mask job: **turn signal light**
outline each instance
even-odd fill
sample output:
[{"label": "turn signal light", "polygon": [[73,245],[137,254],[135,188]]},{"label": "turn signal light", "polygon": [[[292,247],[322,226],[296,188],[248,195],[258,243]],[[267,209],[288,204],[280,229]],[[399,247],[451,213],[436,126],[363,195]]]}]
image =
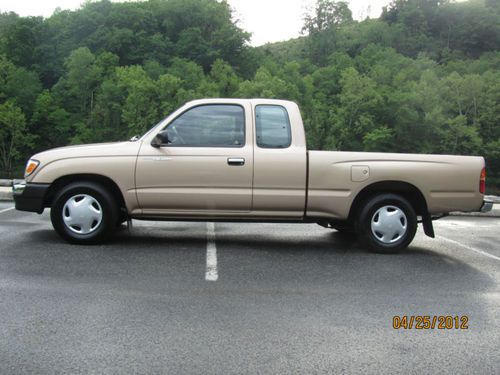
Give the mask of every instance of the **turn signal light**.
[{"label": "turn signal light", "polygon": [[479,191],[482,195],[483,194],[485,193],[486,183],[486,170],[487,169],[483,168],[480,175],[479,187]]},{"label": "turn signal light", "polygon": [[26,177],[32,174],[36,169],[40,163],[36,160],[29,160],[26,166],[25,173],[25,177]]}]

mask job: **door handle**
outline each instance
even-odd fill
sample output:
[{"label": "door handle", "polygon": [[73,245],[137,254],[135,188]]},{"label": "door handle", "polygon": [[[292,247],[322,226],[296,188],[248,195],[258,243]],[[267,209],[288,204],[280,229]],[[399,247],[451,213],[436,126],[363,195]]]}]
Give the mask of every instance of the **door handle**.
[{"label": "door handle", "polygon": [[243,166],[245,163],[245,159],[243,158],[228,158],[227,161],[228,165],[237,166]]}]

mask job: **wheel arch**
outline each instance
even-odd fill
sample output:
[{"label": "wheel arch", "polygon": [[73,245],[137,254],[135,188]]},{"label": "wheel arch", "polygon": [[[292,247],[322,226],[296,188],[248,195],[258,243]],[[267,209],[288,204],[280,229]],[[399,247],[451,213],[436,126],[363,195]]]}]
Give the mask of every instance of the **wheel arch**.
[{"label": "wheel arch", "polygon": [[71,183],[81,181],[97,183],[110,192],[116,201],[120,210],[126,209],[125,200],[121,191],[115,181],[108,177],[97,174],[72,174],[59,177],[51,184],[46,194],[44,201],[44,207],[51,207],[53,200],[59,190]]},{"label": "wheel arch", "polygon": [[368,199],[378,194],[385,193],[390,193],[397,194],[409,201],[417,215],[424,216],[428,215],[428,208],[426,199],[419,188],[412,184],[404,181],[390,180],[385,181],[381,181],[373,183],[363,188],[356,196],[351,205],[349,213],[349,220],[353,220]]}]

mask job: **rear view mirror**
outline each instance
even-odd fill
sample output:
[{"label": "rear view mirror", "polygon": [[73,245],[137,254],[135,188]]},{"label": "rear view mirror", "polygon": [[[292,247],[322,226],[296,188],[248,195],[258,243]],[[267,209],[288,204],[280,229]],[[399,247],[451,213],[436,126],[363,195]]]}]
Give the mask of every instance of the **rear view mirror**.
[{"label": "rear view mirror", "polygon": [[169,142],[167,132],[166,130],[159,132],[153,139],[151,143],[151,146],[157,148],[168,144]]}]

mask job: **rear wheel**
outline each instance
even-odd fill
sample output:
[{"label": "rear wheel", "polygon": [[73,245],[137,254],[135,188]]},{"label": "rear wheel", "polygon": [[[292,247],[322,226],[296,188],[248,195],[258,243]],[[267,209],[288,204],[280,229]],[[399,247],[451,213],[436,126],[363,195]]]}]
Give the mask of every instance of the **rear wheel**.
[{"label": "rear wheel", "polygon": [[357,221],[357,231],[362,241],[373,251],[381,253],[396,253],[406,248],[411,242],[415,235],[417,227],[417,216],[411,204],[404,198],[395,194],[380,194],[369,199],[365,205],[360,211]]},{"label": "rear wheel", "polygon": [[51,212],[51,220],[54,228],[59,235],[69,242],[79,244],[94,244],[102,242],[108,238],[114,231],[118,217],[118,208],[116,203],[111,194],[104,188],[100,185],[92,182],[74,182],[62,188],[56,195],[53,201]]}]

